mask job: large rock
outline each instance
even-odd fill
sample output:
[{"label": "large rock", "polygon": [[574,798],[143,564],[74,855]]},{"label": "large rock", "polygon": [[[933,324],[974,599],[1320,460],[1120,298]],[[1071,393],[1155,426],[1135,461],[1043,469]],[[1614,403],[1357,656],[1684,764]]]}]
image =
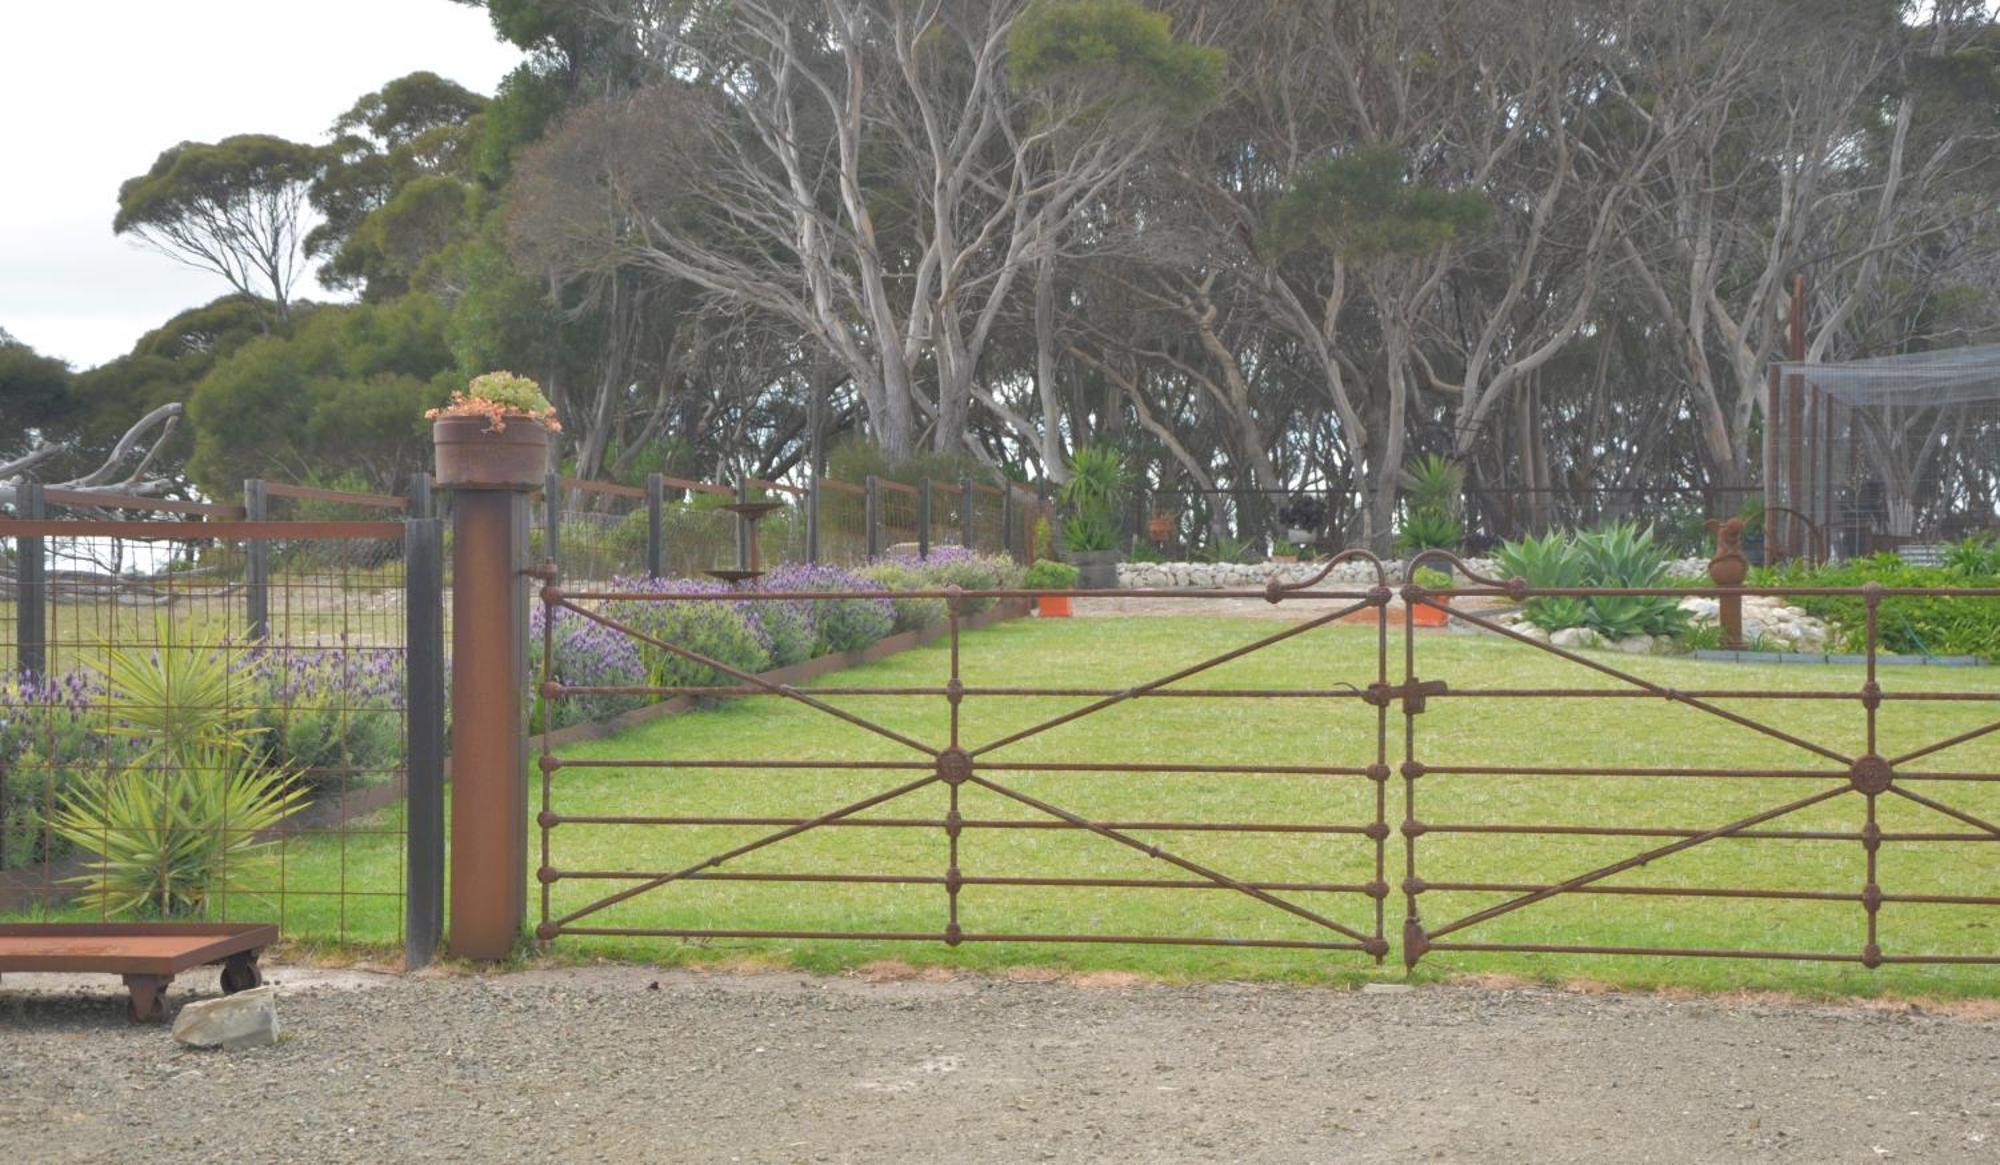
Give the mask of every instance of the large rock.
[{"label": "large rock", "polygon": [[183,1006],[176,1019],[172,1031],[173,1038],[181,1044],[199,1048],[220,1048],[232,1051],[274,1044],[279,1032],[274,986],[263,986],[215,999],[191,1002]]},{"label": "large rock", "polygon": [[1551,644],[1556,647],[1571,650],[1594,648],[1601,645],[1602,640],[1598,633],[1588,627],[1572,627],[1553,632],[1550,637]]},{"label": "large rock", "polygon": [[1655,649],[1655,643],[1652,637],[1644,634],[1636,634],[1619,640],[1617,644],[1618,650],[1626,654],[1641,655],[1651,654]]}]

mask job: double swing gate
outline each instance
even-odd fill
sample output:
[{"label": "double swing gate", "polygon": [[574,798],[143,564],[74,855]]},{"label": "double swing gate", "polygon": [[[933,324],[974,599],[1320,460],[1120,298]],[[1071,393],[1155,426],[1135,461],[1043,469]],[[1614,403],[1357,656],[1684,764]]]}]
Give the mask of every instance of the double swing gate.
[{"label": "double swing gate", "polygon": [[[893,664],[884,684],[814,683],[738,669],[703,647],[706,612],[728,605],[757,618],[841,619],[841,604],[888,602],[879,592],[567,592],[551,574],[541,591],[543,725],[561,702],[609,697],[730,702],[712,715],[657,724],[623,738],[644,755],[604,756],[605,744],[559,753],[545,730],[540,765],[540,937],[909,940],[948,943],[1124,943],[1356,952],[1378,961],[1472,952],[1817,960],[1863,964],[2000,962],[1992,937],[2000,867],[2000,697],[1983,669],[1887,667],[1881,628],[1903,602],[1995,602],[2000,590],[1793,589],[1782,593],[1851,599],[1865,615],[1865,650],[1848,666],[1786,668],[1763,688],[1714,682],[1730,669],[1663,658],[1561,648],[1501,616],[1524,602],[1700,595],[1719,591],[1542,589],[1480,576],[1445,554],[1425,556],[1460,576],[1448,592],[1398,585],[1372,555],[1349,551],[1308,582],[1240,592],[1169,590],[1136,593],[1149,614],[1126,614],[1118,637],[1093,636],[1100,620],[963,632],[1038,597],[1039,592],[942,590],[894,597],[940,608],[943,648]],[[647,659],[648,686],[593,686],[564,675],[558,641],[579,629],[620,640]],[[1262,600],[1272,629],[1243,642],[1242,621],[1198,618],[1217,599]],[[1108,646],[1132,643],[1190,662],[1145,676]],[[1424,612],[1448,613],[1462,634],[1424,628]]]}]

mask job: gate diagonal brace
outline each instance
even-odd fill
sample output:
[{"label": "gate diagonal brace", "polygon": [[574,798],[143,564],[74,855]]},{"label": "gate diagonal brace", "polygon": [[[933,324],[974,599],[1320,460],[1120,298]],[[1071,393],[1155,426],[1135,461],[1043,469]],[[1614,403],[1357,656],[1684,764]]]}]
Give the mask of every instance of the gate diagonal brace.
[{"label": "gate diagonal brace", "polygon": [[1406,712],[1413,715],[1426,712],[1428,696],[1447,694],[1449,685],[1444,681],[1422,681],[1413,676],[1401,684],[1393,685],[1381,682],[1370,684],[1363,694],[1363,702],[1378,708],[1386,708],[1397,700],[1402,700]]}]

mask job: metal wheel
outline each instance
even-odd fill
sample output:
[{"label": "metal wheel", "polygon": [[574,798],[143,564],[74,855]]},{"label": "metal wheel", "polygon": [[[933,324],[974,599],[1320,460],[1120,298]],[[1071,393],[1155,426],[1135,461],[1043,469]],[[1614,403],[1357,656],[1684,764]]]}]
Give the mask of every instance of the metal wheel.
[{"label": "metal wheel", "polygon": [[233,994],[261,986],[263,980],[254,955],[240,955],[230,958],[225,964],[221,973],[221,988],[225,994]]}]

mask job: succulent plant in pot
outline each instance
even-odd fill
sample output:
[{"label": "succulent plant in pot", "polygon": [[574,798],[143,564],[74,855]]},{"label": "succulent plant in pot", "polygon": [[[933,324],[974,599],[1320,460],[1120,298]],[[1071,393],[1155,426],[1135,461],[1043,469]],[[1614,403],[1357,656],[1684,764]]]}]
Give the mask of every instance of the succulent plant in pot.
[{"label": "succulent plant in pot", "polygon": [[1416,626],[1444,626],[1450,617],[1441,607],[1449,605],[1450,595],[1434,593],[1452,587],[1452,577],[1445,572],[1428,567],[1419,567],[1412,576],[1411,581],[1415,586],[1433,594],[1429,596],[1440,605],[1432,606],[1422,603],[1409,604],[1412,620]]},{"label": "succulent plant in pot", "polygon": [[541,484],[547,471],[550,433],[561,431],[553,408],[534,381],[508,372],[491,372],[473,379],[465,390],[454,392],[448,404],[425,414],[433,423],[437,481],[439,485],[481,488],[527,488]]}]

